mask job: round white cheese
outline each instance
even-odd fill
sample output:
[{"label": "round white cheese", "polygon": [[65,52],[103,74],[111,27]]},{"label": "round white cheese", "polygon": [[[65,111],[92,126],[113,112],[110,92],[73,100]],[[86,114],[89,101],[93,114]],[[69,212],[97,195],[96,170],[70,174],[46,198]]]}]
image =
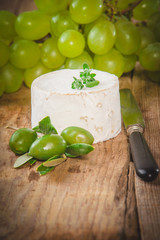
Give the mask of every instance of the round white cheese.
[{"label": "round white cheese", "polygon": [[96,74],[95,79],[99,81],[99,85],[91,88],[84,88],[81,90],[72,89],[71,86],[74,80],[73,76],[79,79],[79,75],[82,70],[63,69],[63,70],[54,71],[43,75],[34,80],[31,87],[31,123],[34,128],[45,116],[50,116],[52,123],[57,130],[59,134],[67,127],[72,126],[76,126],[81,127],[91,132],[94,137],[94,143],[96,143],[104,141],[114,137],[121,131],[121,117],[120,108],[119,85],[118,78],[114,75],[102,71],[94,70],[90,72]]}]

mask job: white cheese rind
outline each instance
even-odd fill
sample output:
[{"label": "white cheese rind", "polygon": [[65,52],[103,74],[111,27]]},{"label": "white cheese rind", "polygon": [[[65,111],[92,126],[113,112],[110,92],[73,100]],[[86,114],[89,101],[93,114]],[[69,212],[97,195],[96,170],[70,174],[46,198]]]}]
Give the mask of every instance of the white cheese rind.
[{"label": "white cheese rind", "polygon": [[73,81],[73,76],[78,77],[81,70],[73,70],[65,69],[63,70],[55,71],[41,76],[34,81],[31,87],[31,121],[32,127],[36,126],[40,120],[47,116],[50,116],[52,123],[60,134],[64,128],[71,126],[76,126],[84,128],[91,132],[94,137],[94,143],[105,141],[116,136],[121,130],[121,117],[120,108],[119,85],[118,78],[114,75],[102,71],[94,70],[92,72],[96,73],[96,80],[101,81],[98,86],[91,88],[85,88],[81,90],[75,90],[71,88],[71,84]]}]

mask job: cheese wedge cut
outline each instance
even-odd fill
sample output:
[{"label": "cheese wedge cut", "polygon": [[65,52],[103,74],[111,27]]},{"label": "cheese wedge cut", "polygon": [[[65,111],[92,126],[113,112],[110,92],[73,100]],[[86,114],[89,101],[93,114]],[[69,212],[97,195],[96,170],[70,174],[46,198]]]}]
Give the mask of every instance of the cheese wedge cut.
[{"label": "cheese wedge cut", "polygon": [[121,130],[120,96],[119,95],[119,79],[114,75],[102,71],[94,70],[90,72],[96,74],[95,79],[101,82],[97,86],[90,88],[84,88],[81,90],[76,90],[71,88],[72,82],[74,81],[73,76],[79,79],[80,70],[63,69],[51,72],[43,75],[34,80],[31,87],[31,123],[34,128],[45,116],[50,116],[52,123],[57,130],[59,134],[67,127],[72,126],[76,126],[81,127],[89,131],[94,137],[94,143],[105,141],[116,136]]}]

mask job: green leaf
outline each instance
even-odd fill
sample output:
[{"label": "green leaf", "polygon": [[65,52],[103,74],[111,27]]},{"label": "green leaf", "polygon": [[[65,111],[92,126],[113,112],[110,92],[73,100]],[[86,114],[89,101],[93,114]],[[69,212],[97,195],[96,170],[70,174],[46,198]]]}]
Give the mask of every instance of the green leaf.
[{"label": "green leaf", "polygon": [[43,162],[42,164],[38,166],[37,171],[38,171],[40,175],[44,175],[48,173],[54,169],[56,168],[54,167],[47,167],[43,166]]},{"label": "green leaf", "polygon": [[14,164],[14,168],[18,168],[19,167],[26,163],[34,157],[28,155],[28,153],[26,153],[17,158]]},{"label": "green leaf", "polygon": [[94,148],[92,145],[84,143],[74,143],[76,144],[72,144],[68,146],[67,147],[65,153],[66,155],[69,154],[76,157],[77,156],[79,156],[87,154],[95,149]]},{"label": "green leaf", "polygon": [[29,163],[31,166],[36,162],[38,161],[35,159],[31,159],[30,158]]},{"label": "green leaf", "polygon": [[65,151],[65,155],[70,158],[76,158],[77,156],[70,154],[66,152]]},{"label": "green leaf", "polygon": [[85,86],[90,88],[98,85],[99,83],[100,82],[96,80],[96,81],[87,82],[86,84],[87,85]]},{"label": "green leaf", "polygon": [[56,166],[60,164],[65,161],[66,161],[67,157],[65,155],[63,156],[56,156],[52,157],[43,163],[43,166],[48,167]]},{"label": "green leaf", "polygon": [[91,73],[90,75],[93,79],[96,75],[95,73]]},{"label": "green leaf", "polygon": [[74,78],[74,82],[72,82],[72,89],[77,89],[81,90],[84,86],[81,80],[74,77],[72,78]]},{"label": "green leaf", "polygon": [[84,63],[83,66],[84,71],[86,69],[90,70],[89,69],[89,68],[88,64]]},{"label": "green leaf", "polygon": [[37,132],[39,132],[45,134],[49,134],[54,133],[52,134],[57,134],[57,131],[51,123],[50,117],[48,116],[44,118],[38,123],[40,124],[32,129],[35,130]]},{"label": "green leaf", "polygon": [[37,132],[41,132],[39,126],[35,126],[37,127],[31,128]]}]

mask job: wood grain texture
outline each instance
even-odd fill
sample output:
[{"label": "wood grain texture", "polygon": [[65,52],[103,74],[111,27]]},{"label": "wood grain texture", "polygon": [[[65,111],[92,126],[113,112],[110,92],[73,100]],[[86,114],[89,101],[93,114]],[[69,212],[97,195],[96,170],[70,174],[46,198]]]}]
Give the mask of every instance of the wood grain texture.
[{"label": "wood grain texture", "polygon": [[[95,151],[83,158],[69,159],[63,164],[59,166],[52,172],[45,176],[41,177],[36,172],[37,164],[31,168],[26,166],[16,170],[12,168],[16,157],[9,148],[8,143],[13,130],[4,128],[7,126],[24,127],[30,127],[30,90],[23,86],[22,89],[13,94],[4,94],[1,100],[0,105],[1,119],[3,119],[0,126],[1,138],[1,144],[0,149],[1,157],[0,180],[0,220],[1,224],[0,229],[0,233],[1,239],[88,239],[122,239],[126,238],[128,231],[126,225],[129,213],[133,219],[136,214],[134,204],[128,209],[129,203],[132,199],[134,195],[134,191],[131,186],[128,195],[128,189],[129,175],[128,177],[129,161],[128,150],[126,137],[123,131],[115,138],[106,142],[96,144]],[[137,221],[132,219],[132,222],[136,227]],[[137,232],[132,232],[132,238]]]},{"label": "wood grain texture", "polygon": [[[160,87],[155,83],[148,81],[146,73],[139,68],[137,68],[137,71],[133,78],[134,85],[133,86],[133,90],[141,108],[143,112],[144,117],[146,126],[145,130],[144,135],[154,157],[160,167]],[[141,235],[143,240],[147,239],[151,239],[158,240],[160,235],[160,175],[154,182],[150,183],[144,183],[137,177],[135,182],[136,194],[138,210],[139,220],[141,231]]]},{"label": "wood grain texture", "polygon": [[[40,177],[36,171],[39,162],[31,168],[26,165],[18,169],[12,169],[16,156],[10,151],[8,143],[13,130],[4,127],[8,126],[21,127],[30,127],[30,90],[23,86],[18,92],[11,94],[4,94],[0,99],[0,200],[0,239],[5,240],[73,240],[141,240],[158,240],[160,235],[160,176],[153,183],[143,183],[135,174],[134,165],[130,160],[130,156],[127,137],[122,125],[122,132],[114,139],[101,143],[95,145],[95,150],[84,158],[69,159],[46,176]],[[137,66],[136,70],[130,74],[126,74],[120,78],[120,87],[131,89],[142,110],[146,123],[145,136],[153,154],[160,167],[160,88],[157,84],[147,81],[147,77],[144,72]],[[18,15],[20,12],[37,9],[33,0],[0,0],[0,9],[10,10]]]}]

